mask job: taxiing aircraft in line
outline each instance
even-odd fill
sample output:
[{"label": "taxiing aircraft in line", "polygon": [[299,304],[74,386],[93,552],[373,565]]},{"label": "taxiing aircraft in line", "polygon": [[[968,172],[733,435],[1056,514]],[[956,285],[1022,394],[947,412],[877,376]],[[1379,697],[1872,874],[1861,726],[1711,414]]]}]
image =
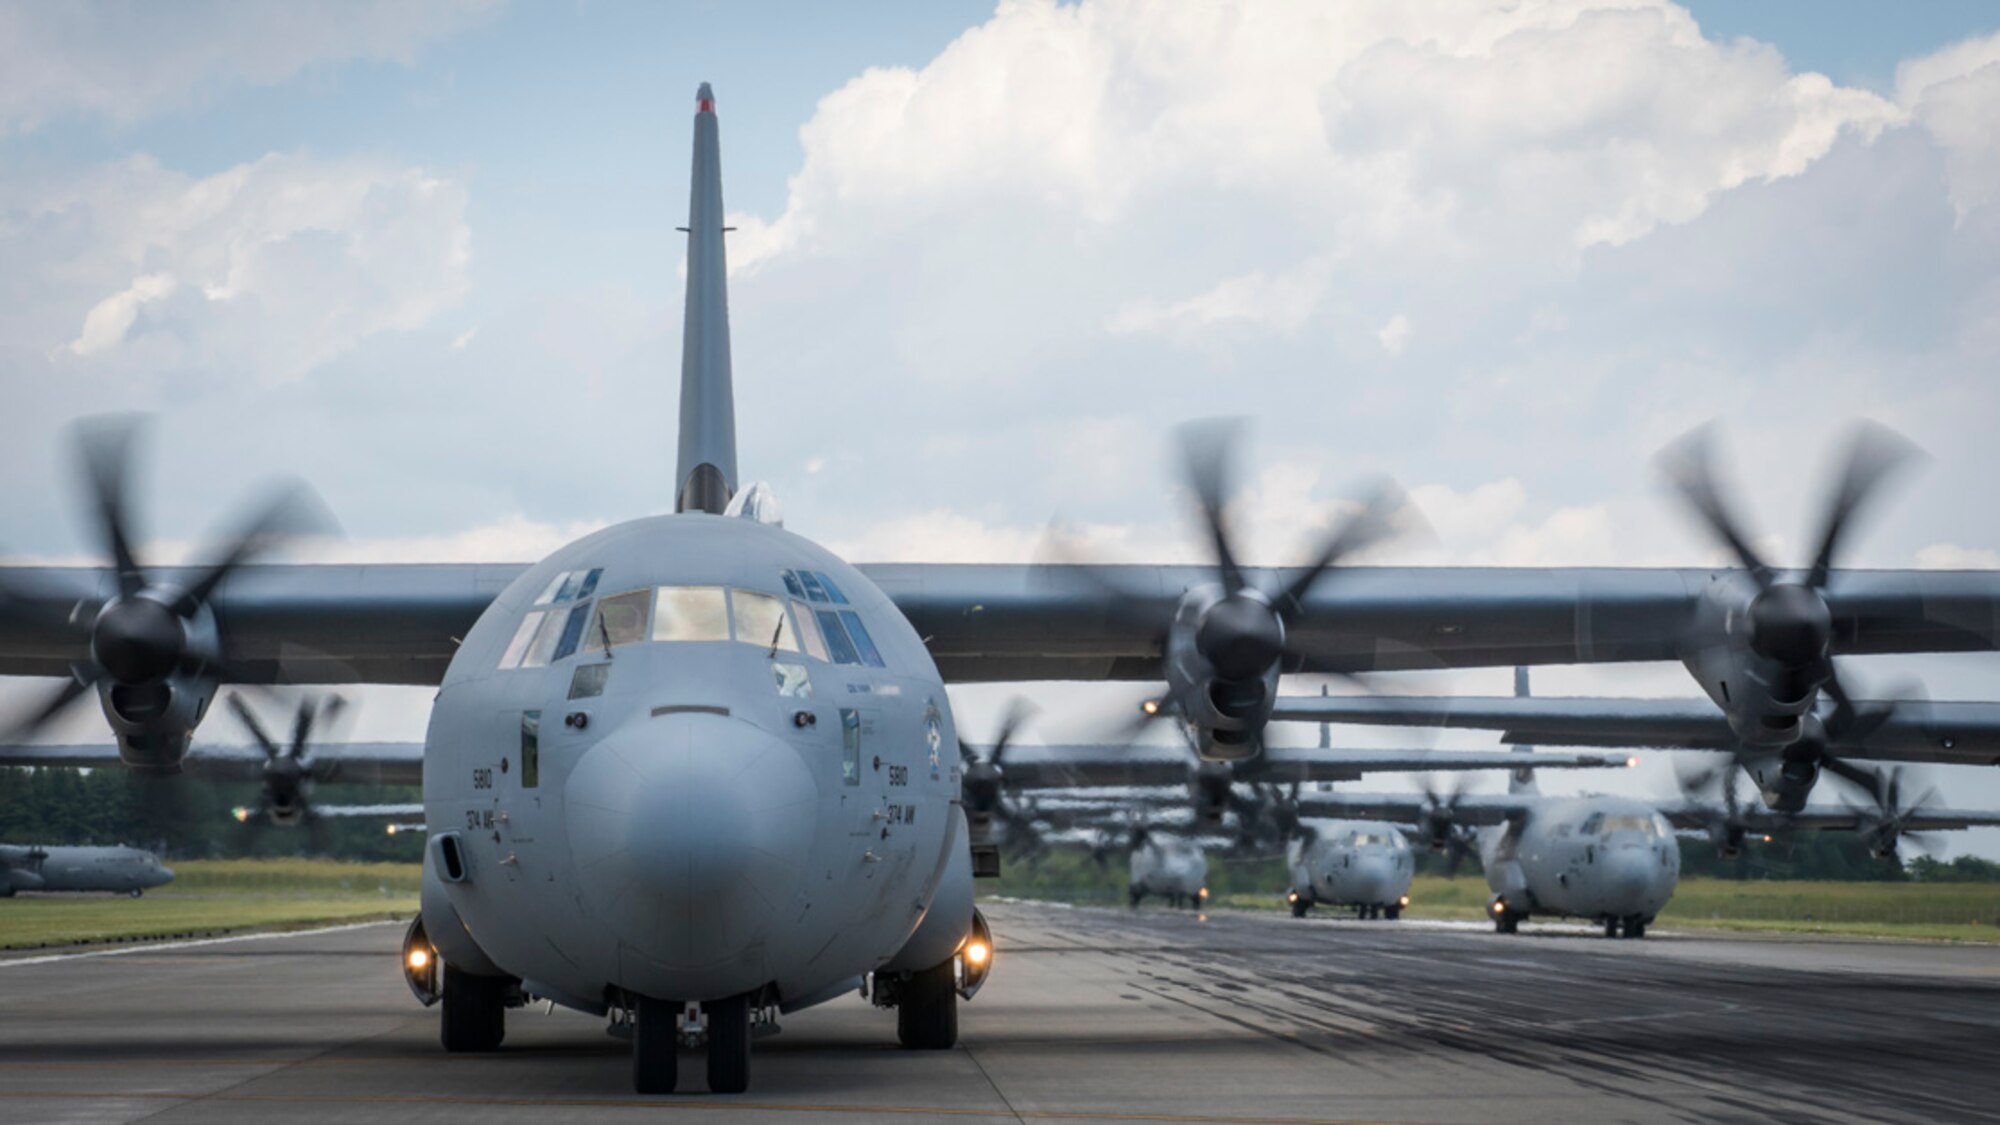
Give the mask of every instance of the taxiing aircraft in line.
[{"label": "taxiing aircraft in line", "polygon": [[[203,567],[144,566],[126,501],[133,426],[99,419],[78,429],[92,515],[109,567],[0,567],[0,674],[55,679],[7,737],[21,742],[87,698],[103,713],[129,769],[175,772],[223,683],[402,684],[436,687],[422,764],[428,841],[420,921],[407,937],[405,971],[421,998],[442,1001],[441,1039],[447,1051],[491,1051],[503,1040],[507,1012],[535,997],[604,1017],[631,1040],[634,1088],[650,1094],[675,1090],[683,1030],[705,1040],[710,1091],[748,1088],[753,1028],[866,985],[908,1048],[935,1050],[957,1042],[958,1001],[977,993],[993,951],[977,909],[948,682],[1164,680],[1156,715],[1180,725],[1205,761],[1257,759],[1284,674],[1683,659],[1742,731],[1793,726],[1823,692],[1839,700],[1833,656],[1993,649],[2000,629],[2000,572],[1833,569],[1840,528],[1878,477],[1860,444],[1810,572],[1776,572],[1743,550],[1744,569],[1535,569],[1342,566],[1393,527],[1400,502],[1389,488],[1329,532],[1303,568],[1244,567],[1227,522],[1230,444],[1217,428],[1182,431],[1189,482],[1199,500],[1212,566],[852,564],[779,526],[769,491],[738,476],[717,113],[706,85],[696,103],[677,465],[670,486],[675,514],[619,522],[526,565],[270,565],[255,560],[301,513],[283,497],[256,509]],[[606,471],[648,472],[648,447],[609,463]]]},{"label": "taxiing aircraft in line", "polygon": [[171,882],[175,873],[148,850],[126,846],[55,846],[0,844],[0,897],[10,897],[22,891],[122,893],[137,898],[147,889]]}]

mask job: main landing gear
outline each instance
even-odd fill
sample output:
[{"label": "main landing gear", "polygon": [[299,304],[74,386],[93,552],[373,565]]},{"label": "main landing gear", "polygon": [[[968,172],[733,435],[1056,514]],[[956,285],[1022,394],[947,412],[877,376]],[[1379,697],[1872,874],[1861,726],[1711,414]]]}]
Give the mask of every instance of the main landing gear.
[{"label": "main landing gear", "polygon": [[[706,1026],[707,1072],[708,1091],[717,1094],[743,1094],[749,1087],[752,1032],[752,998],[747,994],[702,1002],[701,1009]],[[642,1094],[665,1094],[675,1092],[678,1082],[679,1017],[685,1006],[682,1002],[636,996],[633,1008],[633,1071],[635,1091]]]},{"label": "main landing gear", "polygon": [[1641,914],[1621,917],[1609,917],[1603,920],[1605,938],[1644,938],[1648,920]]},{"label": "main landing gear", "polygon": [[957,993],[954,960],[948,959],[939,965],[913,973],[900,984],[897,1003],[898,1040],[906,1048],[916,1050],[945,1050],[955,1046],[958,1034]]},{"label": "main landing gear", "polygon": [[460,971],[446,963],[443,973],[441,1039],[444,1050],[454,1053],[489,1052],[498,1049],[504,1037],[506,1003],[512,982],[508,978],[479,976]]}]

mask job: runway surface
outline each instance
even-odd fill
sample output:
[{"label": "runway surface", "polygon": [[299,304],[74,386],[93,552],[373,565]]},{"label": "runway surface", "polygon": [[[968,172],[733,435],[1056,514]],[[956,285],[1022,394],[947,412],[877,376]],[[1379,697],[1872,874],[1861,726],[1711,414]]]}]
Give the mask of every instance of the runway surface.
[{"label": "runway surface", "polygon": [[0,1121],[156,1122],[621,1121],[664,1115],[698,1120],[1079,1121],[1593,1121],[2000,1120],[2000,948],[1659,936],[1635,942],[1545,931],[1508,938],[1471,928],[1237,914],[1195,915],[1003,904],[989,908],[1000,948],[993,981],[962,1013],[960,1049],[927,1055],[895,1048],[893,1016],[852,997],[786,1019],[783,1035],[759,1041],[752,1092],[732,1099],[704,1094],[698,1056],[683,1060],[684,1094],[661,1100],[630,1095],[628,1054],[595,1020],[569,1013],[511,1012],[505,1048],[494,1056],[446,1056],[437,1047],[437,1017],[410,999],[393,961],[401,928],[387,925],[0,966]]}]

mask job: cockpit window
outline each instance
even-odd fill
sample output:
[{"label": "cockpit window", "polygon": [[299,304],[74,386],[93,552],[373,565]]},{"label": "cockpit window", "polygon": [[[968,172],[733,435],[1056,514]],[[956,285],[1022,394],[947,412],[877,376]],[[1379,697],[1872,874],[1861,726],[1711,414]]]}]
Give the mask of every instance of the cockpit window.
[{"label": "cockpit window", "polygon": [[792,604],[794,622],[797,627],[805,654],[822,661],[829,661],[831,658],[825,641],[821,634],[817,619],[804,602],[795,600]]},{"label": "cockpit window", "polygon": [[1603,832],[1607,834],[1623,831],[1631,831],[1648,836],[1655,835],[1654,816],[1645,814],[1606,816],[1603,826]]},{"label": "cockpit window", "polygon": [[537,611],[525,615],[504,652],[498,667],[503,670],[517,668],[547,614]]},{"label": "cockpit window", "polygon": [[862,662],[875,667],[885,667],[885,663],[859,615],[852,611],[843,610],[838,613]]},{"label": "cockpit window", "polygon": [[590,604],[586,602],[573,606],[565,620],[562,632],[551,658],[552,662],[567,658],[576,652],[590,614]]},{"label": "cockpit window", "polygon": [[783,599],[768,594],[732,588],[730,592],[737,640],[774,651],[796,652],[800,650]]},{"label": "cockpit window", "polygon": [[723,587],[662,587],[657,591],[652,637],[656,641],[717,641],[730,639],[727,603]]},{"label": "cockpit window", "polygon": [[783,574],[783,580],[788,592],[795,598],[804,599],[806,595],[802,584],[794,571],[786,570]]},{"label": "cockpit window", "polygon": [[596,616],[582,642],[584,651],[601,651],[608,647],[615,647],[640,642],[647,638],[648,615],[653,601],[653,590],[637,590],[606,597],[599,602]]},{"label": "cockpit window", "polygon": [[798,580],[803,584],[808,600],[819,603],[825,603],[831,600],[824,587],[819,580],[818,576],[809,571],[797,571]]},{"label": "cockpit window", "polygon": [[814,574],[832,602],[842,605],[849,604],[848,600],[840,589],[828,575],[822,572],[814,572]]},{"label": "cockpit window", "polygon": [[[523,668],[534,668],[546,666],[559,657],[557,653],[562,644],[570,619],[586,607],[578,607],[569,611],[556,610],[546,612],[540,615],[542,619],[534,638],[527,647],[519,666]],[[581,635],[582,623],[580,619],[576,628],[577,635]],[[575,642],[571,639],[572,651]]]},{"label": "cockpit window", "polygon": [[829,610],[821,610],[814,613],[834,663],[854,665],[862,662],[856,649],[849,639],[837,614]]},{"label": "cockpit window", "polygon": [[1598,833],[1604,821],[1603,813],[1594,813],[1585,820],[1578,830],[1580,835],[1594,835]]},{"label": "cockpit window", "polygon": [[567,571],[554,575],[533,604],[539,606],[591,597],[603,572],[602,567],[587,570]]}]

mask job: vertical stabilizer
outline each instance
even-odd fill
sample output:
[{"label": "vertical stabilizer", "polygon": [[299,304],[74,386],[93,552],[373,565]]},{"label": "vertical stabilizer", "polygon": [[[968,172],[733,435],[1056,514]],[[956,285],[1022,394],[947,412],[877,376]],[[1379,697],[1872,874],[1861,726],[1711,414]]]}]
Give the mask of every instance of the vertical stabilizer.
[{"label": "vertical stabilizer", "polygon": [[718,126],[711,86],[703,82],[697,92],[690,199],[678,462],[676,484],[676,510],[723,513],[736,488],[737,474]]},{"label": "vertical stabilizer", "polygon": [[[1538,791],[1532,767],[1524,766],[1515,769],[1511,772],[1509,793],[1530,793]],[[1525,666],[1517,666],[1514,671],[1514,695],[1518,698],[1528,698],[1530,694],[1529,669]],[[1535,749],[1532,745],[1518,744],[1514,748],[1515,752],[1532,754]]]}]

